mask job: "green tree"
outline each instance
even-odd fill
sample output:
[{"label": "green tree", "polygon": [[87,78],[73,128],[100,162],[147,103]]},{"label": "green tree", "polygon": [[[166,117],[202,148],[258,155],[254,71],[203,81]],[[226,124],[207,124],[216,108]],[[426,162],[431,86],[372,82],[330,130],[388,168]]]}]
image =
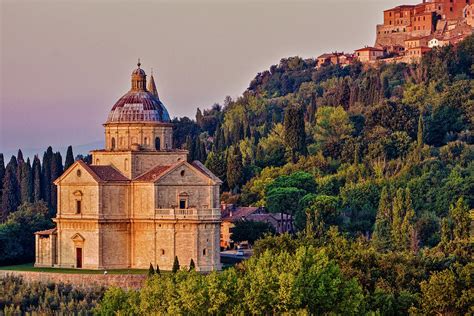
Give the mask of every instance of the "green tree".
[{"label": "green tree", "polygon": [[[2,206],[2,198],[3,182],[3,178],[4,180],[6,170],[5,169],[4,156],[1,152],[0,155],[0,206]],[[1,211],[0,213],[0,220],[1,218]]]},{"label": "green tree", "polygon": [[417,233],[415,229],[415,212],[412,205],[410,190],[407,188],[405,189],[404,212],[405,213],[401,227],[401,235],[403,242],[402,242],[404,250],[410,249],[415,252],[418,248]]},{"label": "green tree", "polygon": [[41,183],[42,179],[41,170],[41,164],[39,158],[35,154],[35,156],[33,160],[32,170],[33,184],[33,202],[37,202],[41,200],[42,194],[42,190]]},{"label": "green tree", "polygon": [[348,115],[341,106],[335,107],[328,107],[324,106],[318,108],[316,115],[316,124],[314,128],[314,138],[320,144],[323,151],[327,156],[338,157],[344,140],[350,136],[354,129]]},{"label": "green tree", "polygon": [[224,154],[223,153],[211,151],[208,156],[205,163],[205,166],[215,175],[224,182],[226,181],[227,166]]},{"label": "green tree", "polygon": [[255,241],[261,238],[267,234],[275,234],[275,228],[270,224],[266,222],[255,221],[249,220],[240,220],[234,223],[234,227],[231,228],[231,238],[234,242],[238,242],[248,241],[252,246],[255,242]]},{"label": "green tree", "polygon": [[68,146],[65,161],[64,166],[64,170],[67,170],[74,162],[74,158],[72,146]]},{"label": "green tree", "polygon": [[34,261],[35,251],[35,241],[34,232],[50,228],[54,225],[47,217],[48,210],[46,206],[43,202],[38,202],[33,204],[27,203],[21,205],[16,212],[11,213],[3,224],[0,224],[0,255],[0,265],[29,262]]},{"label": "green tree", "polygon": [[304,121],[304,115],[302,107],[294,105],[296,106],[290,106],[286,111],[284,120],[285,140],[286,146],[290,149],[291,155],[291,160],[295,163],[299,155],[306,155],[307,150],[306,147],[306,137]]},{"label": "green tree", "polygon": [[191,271],[195,270],[196,266],[195,268],[195,263],[193,259],[191,258],[189,266],[189,271]]},{"label": "green tree", "polygon": [[460,240],[465,239],[469,239],[469,231],[471,220],[469,216],[469,207],[465,201],[463,197],[460,197],[455,204],[452,204],[450,208],[450,213],[449,215],[452,220],[453,224],[453,235],[454,239],[458,239]]},{"label": "green tree", "polygon": [[33,201],[33,178],[31,166],[29,158],[28,158],[27,162],[22,164],[21,168],[20,191],[21,201],[22,203],[31,202]]},{"label": "green tree", "polygon": [[404,248],[403,242],[404,238],[401,227],[402,227],[402,223],[404,218],[404,190],[400,188],[396,191],[396,195],[393,199],[392,208],[392,240],[396,250],[397,249],[400,250]]},{"label": "green tree", "polygon": [[2,212],[0,220],[4,221],[10,213],[15,212],[20,204],[21,200],[20,191],[20,185],[19,185],[16,173],[17,165],[13,155],[12,158],[7,165],[5,175],[3,180],[2,201]]},{"label": "green tree", "polygon": [[227,178],[227,182],[231,190],[236,191],[242,183],[243,173],[243,168],[242,157],[239,146],[233,146],[229,151],[227,162],[227,173],[226,171]]},{"label": "green tree", "polygon": [[154,268],[151,262],[148,270],[148,277],[150,277],[154,275],[155,273],[155,272]]},{"label": "green tree", "polygon": [[157,263],[156,270],[155,271],[157,275],[161,275],[161,271],[158,264]]},{"label": "green tree", "polygon": [[391,235],[392,228],[391,221],[391,203],[387,187],[383,187],[380,198],[379,206],[378,208],[372,241],[375,247],[379,251],[388,251],[391,247],[392,242]]},{"label": "green tree", "polygon": [[175,273],[179,271],[180,267],[179,261],[177,256],[175,256],[172,268],[172,272]]}]

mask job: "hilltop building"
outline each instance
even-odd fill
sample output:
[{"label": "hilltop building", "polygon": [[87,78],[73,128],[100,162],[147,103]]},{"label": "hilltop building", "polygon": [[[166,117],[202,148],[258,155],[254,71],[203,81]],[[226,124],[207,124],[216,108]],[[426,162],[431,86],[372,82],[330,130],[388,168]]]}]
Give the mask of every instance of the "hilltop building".
[{"label": "hilltop building", "polygon": [[105,149],[92,151],[92,165],[77,161],[56,180],[58,195],[58,210],[55,220],[56,228],[36,233],[36,266],[44,267],[80,268],[95,269],[148,268],[150,263],[164,270],[171,270],[176,255],[182,265],[187,265],[193,259],[199,271],[220,270],[219,242],[221,219],[219,205],[219,189],[221,181],[199,162],[187,163],[187,151],[173,148],[173,129],[168,112],[158,96],[153,76],[146,88],[146,73],[139,67],[133,71],[131,78],[131,89],[114,104],[105,123]]}]

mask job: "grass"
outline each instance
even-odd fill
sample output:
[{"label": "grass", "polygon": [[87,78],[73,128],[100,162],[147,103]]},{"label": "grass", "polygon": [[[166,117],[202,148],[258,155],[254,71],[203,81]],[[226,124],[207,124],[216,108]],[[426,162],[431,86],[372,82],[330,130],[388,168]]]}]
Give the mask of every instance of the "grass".
[{"label": "grass", "polygon": [[[28,263],[24,264],[0,267],[0,271],[18,271],[41,272],[59,273],[80,274],[103,274],[105,270],[91,270],[85,269],[63,268],[56,268],[34,267],[34,263]],[[108,274],[147,274],[149,270],[145,269],[112,269],[107,271]]]}]

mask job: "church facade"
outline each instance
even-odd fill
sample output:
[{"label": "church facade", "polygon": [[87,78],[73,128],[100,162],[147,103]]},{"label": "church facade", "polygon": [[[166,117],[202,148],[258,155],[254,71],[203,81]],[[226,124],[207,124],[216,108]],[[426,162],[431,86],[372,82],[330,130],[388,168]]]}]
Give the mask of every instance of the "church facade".
[{"label": "church facade", "polygon": [[139,67],[132,72],[131,89],[115,103],[105,124],[105,149],[92,151],[92,165],[78,160],[56,180],[58,195],[56,228],[36,233],[36,267],[50,267],[98,269],[148,268],[150,263],[164,270],[171,270],[176,255],[182,267],[189,265],[192,258],[198,271],[220,270],[220,228],[219,189],[222,182],[198,161],[188,163],[186,151],[173,148],[173,129],[168,112],[159,98],[152,75],[147,86],[146,73]]}]

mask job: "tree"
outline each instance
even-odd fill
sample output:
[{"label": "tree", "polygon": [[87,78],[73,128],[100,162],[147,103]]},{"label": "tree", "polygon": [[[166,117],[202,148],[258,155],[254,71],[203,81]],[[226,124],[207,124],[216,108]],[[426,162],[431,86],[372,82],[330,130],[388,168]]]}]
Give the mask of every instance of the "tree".
[{"label": "tree", "polygon": [[13,155],[12,158],[9,163],[8,163],[3,181],[2,200],[2,211],[0,219],[2,221],[4,221],[10,213],[15,212],[21,201],[20,188],[16,174],[17,168],[16,160]]},{"label": "tree", "polygon": [[27,162],[22,164],[21,169],[20,189],[21,201],[22,203],[31,202],[33,201],[33,179],[32,170],[29,158],[28,158]]},{"label": "tree", "polygon": [[41,200],[42,194],[42,190],[41,183],[42,179],[41,170],[41,164],[39,159],[37,155],[36,154],[33,160],[32,172],[33,184],[33,202],[37,202]]},{"label": "tree", "polygon": [[196,267],[195,266],[194,260],[191,258],[189,266],[189,271],[194,271]]},{"label": "tree", "polygon": [[275,228],[270,224],[266,222],[255,221],[249,220],[240,220],[234,223],[234,227],[231,228],[231,239],[235,242],[239,243],[244,241],[248,241],[252,246],[255,242],[255,241],[261,238],[267,234],[275,234]]},{"label": "tree", "polygon": [[74,162],[74,158],[72,146],[68,146],[65,160],[64,169],[65,170],[67,170]]},{"label": "tree", "polygon": [[22,204],[17,210],[9,215],[6,222],[0,225],[0,246],[0,265],[28,262],[33,262],[35,254],[35,239],[34,232],[47,229],[52,227],[53,223],[48,219],[47,214],[48,210],[46,206],[43,202],[38,202],[33,204],[29,203]]},{"label": "tree", "polygon": [[224,182],[226,181],[227,164],[226,163],[225,157],[223,153],[211,151],[208,156],[206,160],[205,165],[211,172]]},{"label": "tree", "polygon": [[373,236],[372,237],[372,241],[377,250],[382,251],[386,251],[390,249],[392,243],[391,234],[392,227],[391,222],[391,210],[390,199],[387,187],[383,187],[381,194],[379,205],[377,213]]},{"label": "tree", "polygon": [[243,168],[242,157],[239,146],[233,146],[229,151],[227,162],[227,173],[226,171],[227,178],[227,182],[230,190],[236,191],[242,183],[243,173]]},{"label": "tree", "polygon": [[177,273],[179,271],[180,267],[179,261],[177,256],[175,256],[172,268],[172,272],[175,273]]},{"label": "tree", "polygon": [[304,122],[304,113],[302,107],[294,105],[296,106],[290,106],[286,111],[284,120],[285,140],[286,146],[290,149],[291,153],[291,160],[295,163],[299,155],[306,155],[307,151],[306,146],[306,136]]},{"label": "tree", "polygon": [[51,168],[53,161],[53,153],[52,148],[53,147],[49,146],[43,156],[42,167],[42,181],[41,185],[42,189],[42,198],[50,208],[52,207],[51,190],[51,185],[52,181],[51,174]]},{"label": "tree", "polygon": [[161,271],[158,264],[157,263],[156,269],[157,270],[155,270],[157,275],[161,275]]},{"label": "tree", "polygon": [[395,247],[395,249],[400,250],[404,249],[404,238],[402,230],[402,225],[404,217],[404,190],[400,188],[396,192],[396,194],[393,200],[392,217],[392,241]]},{"label": "tree", "polygon": [[154,275],[155,273],[155,272],[154,268],[151,262],[148,270],[148,277],[150,277]]},{"label": "tree", "polygon": [[421,154],[423,146],[423,117],[421,113],[420,113],[418,122],[417,135],[417,139],[416,150],[415,159],[417,162],[421,161]]},{"label": "tree", "polygon": [[341,149],[341,144],[350,136],[353,131],[353,126],[348,115],[341,106],[335,107],[327,107],[326,106],[318,108],[316,116],[316,124],[314,128],[314,137],[321,145],[323,152],[326,156],[338,157]]},{"label": "tree", "polygon": [[52,157],[51,170],[51,184],[50,182],[51,201],[52,211],[51,216],[55,215],[56,210],[57,206],[57,188],[53,181],[60,177],[63,172],[62,158],[60,152],[55,152]]},{"label": "tree", "polygon": [[403,241],[403,249],[406,250],[411,248],[415,253],[418,248],[418,242],[416,239],[417,234],[415,228],[415,212],[412,205],[410,190],[407,187],[405,190],[405,194],[404,209],[405,213],[401,228],[401,234]]},{"label": "tree", "polygon": [[[0,207],[2,204],[2,195],[3,185],[3,181],[5,174],[6,169],[5,171],[4,155],[1,152],[0,155]],[[1,215],[0,217],[1,219]]]},{"label": "tree", "polygon": [[[284,223],[284,214],[288,214],[293,216],[301,211],[301,206],[300,201],[306,193],[305,191],[298,188],[292,187],[275,187],[268,190],[265,197],[266,207],[271,213],[280,214],[280,219],[281,223]],[[283,232],[283,227],[282,227],[280,232]]]},{"label": "tree", "polygon": [[454,239],[463,240],[469,239],[469,231],[471,220],[469,216],[469,207],[465,201],[463,197],[460,197],[455,204],[452,204],[450,208],[450,213],[449,215],[452,220],[453,224],[453,235]]}]

